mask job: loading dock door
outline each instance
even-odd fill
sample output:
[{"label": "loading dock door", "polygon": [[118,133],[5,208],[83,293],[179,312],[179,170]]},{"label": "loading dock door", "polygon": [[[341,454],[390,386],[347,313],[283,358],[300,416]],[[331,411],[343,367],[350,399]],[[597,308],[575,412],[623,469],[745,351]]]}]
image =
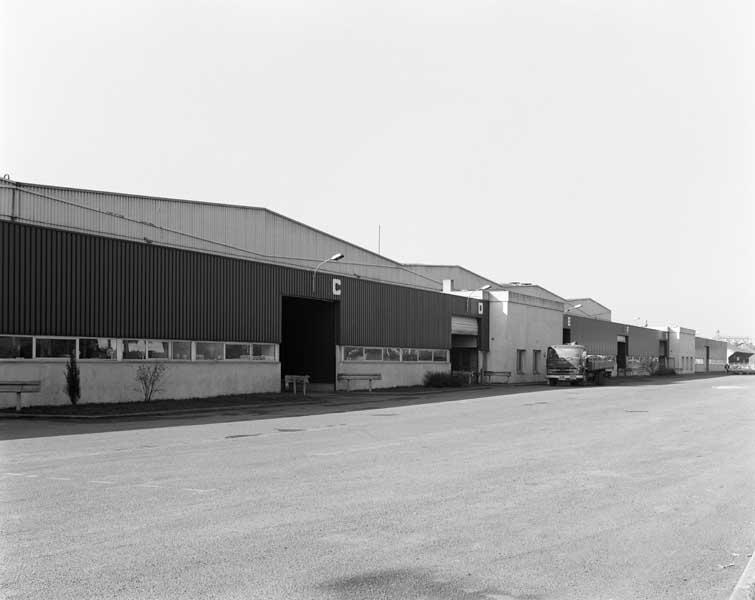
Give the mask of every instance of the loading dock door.
[{"label": "loading dock door", "polygon": [[627,336],[617,336],[617,356],[616,354],[617,368],[620,369],[626,369],[626,361],[628,349]]},{"label": "loading dock door", "polygon": [[282,322],[280,355],[281,363],[281,377],[287,374],[296,375],[310,375],[311,383],[335,383],[336,303],[292,297],[282,297]]},{"label": "loading dock door", "polygon": [[477,336],[479,328],[478,319],[470,317],[452,316],[451,319],[451,333],[454,335],[466,335]]}]

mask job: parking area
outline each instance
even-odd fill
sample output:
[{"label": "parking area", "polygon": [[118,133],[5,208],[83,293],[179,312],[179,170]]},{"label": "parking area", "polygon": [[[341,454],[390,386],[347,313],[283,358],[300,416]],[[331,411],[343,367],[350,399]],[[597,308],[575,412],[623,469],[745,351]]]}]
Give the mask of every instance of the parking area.
[{"label": "parking area", "polygon": [[700,378],[597,387],[522,388],[502,395],[493,390],[460,391],[421,398],[371,398],[336,410],[302,410],[280,414],[193,415],[101,422],[1,421],[0,464],[3,545],[2,588],[5,597],[199,598],[534,598],[543,599],[728,598],[753,549],[755,494],[755,378]]}]

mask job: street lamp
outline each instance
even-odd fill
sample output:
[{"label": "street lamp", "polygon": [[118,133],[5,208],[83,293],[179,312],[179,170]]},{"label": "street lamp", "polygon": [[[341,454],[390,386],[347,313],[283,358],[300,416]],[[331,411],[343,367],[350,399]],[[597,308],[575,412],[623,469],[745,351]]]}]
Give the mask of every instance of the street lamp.
[{"label": "street lamp", "polygon": [[471,295],[477,292],[478,291],[484,291],[489,289],[493,286],[491,284],[487,284],[480,287],[475,290],[470,291],[467,297],[467,312],[469,312],[470,306],[470,301]]},{"label": "street lamp", "polygon": [[568,312],[572,310],[578,309],[582,307],[582,304],[578,304],[574,305],[569,308],[568,308],[563,312]]},{"label": "street lamp", "polygon": [[322,261],[318,264],[314,270],[312,280],[312,292],[315,293],[315,286],[316,276],[317,272],[321,266],[328,262],[333,262],[338,261],[344,258],[344,253],[337,253],[332,256]]}]

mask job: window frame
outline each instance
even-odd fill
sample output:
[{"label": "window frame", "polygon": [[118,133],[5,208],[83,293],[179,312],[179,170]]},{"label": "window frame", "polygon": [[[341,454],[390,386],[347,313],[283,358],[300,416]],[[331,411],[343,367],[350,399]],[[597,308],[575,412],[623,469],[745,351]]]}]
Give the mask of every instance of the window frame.
[{"label": "window frame", "polygon": [[[79,361],[110,362],[116,362],[121,360],[123,339],[119,338],[103,337],[81,337],[77,338],[77,358]],[[89,357],[82,357],[82,340],[99,340],[104,339],[114,342],[114,354],[111,358]]]},{"label": "window frame", "polygon": [[29,335],[5,334],[1,334],[0,338],[26,338],[31,339],[31,351],[30,356],[26,358],[22,356],[10,357],[4,357],[0,358],[0,361],[28,361],[35,360],[36,340],[35,336]]},{"label": "window frame", "polygon": [[[206,340],[198,340],[193,343],[194,350],[193,353],[193,362],[219,362],[225,360],[225,342],[220,341]],[[199,344],[216,344],[220,345],[221,352],[220,354],[220,358],[215,357],[211,358],[197,358],[199,347],[198,349]]]},{"label": "window frame", "polygon": [[525,374],[526,364],[526,349],[516,349],[516,374]]},{"label": "window frame", "polygon": [[[57,336],[46,335],[42,336],[33,336],[33,347],[32,360],[68,361],[71,355],[65,356],[37,356],[37,344],[38,340],[71,340],[74,342],[73,355],[78,361],[79,353],[79,337],[63,336]],[[26,338],[30,336],[22,336]]]},{"label": "window frame", "polygon": [[541,361],[542,351],[539,349],[532,349],[532,374],[536,375],[540,374],[539,367]]}]

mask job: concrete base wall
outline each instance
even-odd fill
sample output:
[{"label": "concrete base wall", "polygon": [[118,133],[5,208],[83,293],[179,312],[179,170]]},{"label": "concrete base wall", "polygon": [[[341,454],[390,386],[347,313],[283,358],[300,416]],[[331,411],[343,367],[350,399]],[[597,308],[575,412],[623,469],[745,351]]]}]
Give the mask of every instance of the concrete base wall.
[{"label": "concrete base wall", "polygon": [[677,374],[690,374],[695,372],[695,331],[684,327],[675,326],[668,328],[669,348],[669,366],[674,369]]},{"label": "concrete base wall", "polygon": [[[425,372],[451,372],[450,362],[403,362],[337,361],[337,373],[353,374],[378,373],[382,374],[382,380],[372,382],[373,389],[405,386],[415,386],[422,385]],[[349,381],[349,389],[352,391],[369,389],[369,381]],[[336,390],[346,390],[347,382],[343,381],[337,381]]]},{"label": "concrete base wall", "polygon": [[[280,392],[280,362],[192,362],[168,361],[164,377],[163,391],[155,395],[154,399],[167,398],[174,399],[248,393]],[[123,402],[144,400],[136,379],[138,366],[154,364],[146,361],[80,361],[81,391],[81,403]],[[0,380],[42,380],[41,393],[22,395],[24,406],[37,405],[60,405],[70,403],[65,390],[65,361],[6,361],[0,362]],[[16,394],[0,394],[0,407],[15,406]]]}]

